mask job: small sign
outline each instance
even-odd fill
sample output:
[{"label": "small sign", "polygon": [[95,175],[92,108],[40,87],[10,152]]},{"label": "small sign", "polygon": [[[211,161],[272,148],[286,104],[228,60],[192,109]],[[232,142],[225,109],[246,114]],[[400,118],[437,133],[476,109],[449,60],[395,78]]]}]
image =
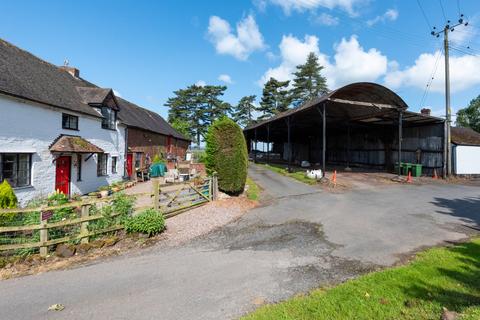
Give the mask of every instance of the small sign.
[{"label": "small sign", "polygon": [[48,220],[48,219],[52,217],[53,213],[54,212],[50,210],[48,211],[42,211],[41,216],[42,221]]}]

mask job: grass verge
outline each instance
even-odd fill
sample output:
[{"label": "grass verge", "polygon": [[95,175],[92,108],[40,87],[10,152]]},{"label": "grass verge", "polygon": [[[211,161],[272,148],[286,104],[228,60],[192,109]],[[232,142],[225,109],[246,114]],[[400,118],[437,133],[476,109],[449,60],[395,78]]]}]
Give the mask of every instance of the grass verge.
[{"label": "grass verge", "polygon": [[433,248],[418,254],[415,260],[407,265],[372,273],[347,282],[331,289],[318,289],[305,296],[300,296],[275,305],[268,305],[243,318],[248,320],[285,319],[440,319],[443,307],[461,314],[458,319],[467,320],[480,319],[480,238],[470,242],[447,248]]},{"label": "grass verge", "polygon": [[258,185],[249,177],[248,176],[246,182],[247,188],[246,195],[249,200],[253,200],[255,201],[259,200],[260,189]]},{"label": "grass verge", "polygon": [[260,164],[256,163],[270,170],[288,177],[290,177],[301,182],[311,185],[317,184],[316,180],[310,179],[305,176],[305,171],[301,169],[296,168],[292,168],[293,172],[288,172],[285,165],[277,164]]}]

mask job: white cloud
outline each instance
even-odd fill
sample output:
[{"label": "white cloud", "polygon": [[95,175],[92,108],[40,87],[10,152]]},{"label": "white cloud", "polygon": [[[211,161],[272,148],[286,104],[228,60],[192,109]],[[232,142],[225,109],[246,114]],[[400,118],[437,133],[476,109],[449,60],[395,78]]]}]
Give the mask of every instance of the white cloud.
[{"label": "white cloud", "polygon": [[455,45],[464,45],[469,44],[470,40],[478,38],[480,34],[479,29],[471,26],[472,25],[476,26],[480,19],[480,14],[478,14],[469,19],[470,26],[459,26],[454,29],[454,31],[449,33],[449,40]]},{"label": "white cloud", "polygon": [[383,15],[377,16],[376,17],[372,19],[367,21],[367,25],[372,26],[380,22],[393,21],[394,21],[398,18],[399,14],[398,10],[394,9],[388,9]]},{"label": "white cloud", "polygon": [[356,15],[355,9],[361,4],[370,2],[368,0],[266,0],[262,1],[258,1],[264,9],[266,5],[267,1],[273,4],[281,7],[286,15],[290,15],[292,11],[296,11],[301,12],[308,10],[314,10],[320,7],[328,8],[329,9],[333,9],[337,7],[347,12],[352,15]]},{"label": "white cloud", "polygon": [[233,82],[231,78],[228,74],[221,74],[220,76],[219,74],[218,80],[219,80],[228,84],[232,84]]},{"label": "white cloud", "polygon": [[314,18],[313,17],[313,22],[317,24],[329,26],[335,26],[339,24],[339,20],[338,18],[326,13],[322,13]]},{"label": "white cloud", "polygon": [[114,88],[113,91],[114,95],[121,98],[123,96],[120,94],[121,93],[116,90]]},{"label": "white cloud", "polygon": [[[389,72],[385,78],[386,85],[393,88],[406,87],[416,87],[424,90],[431,76],[438,58],[439,59],[436,71],[429,90],[436,92],[444,92],[444,55],[438,51],[434,53],[423,53],[416,59],[413,65],[397,71]],[[464,56],[450,56],[450,75],[451,91],[456,92],[468,89],[472,87],[480,84],[480,74],[478,71],[480,68],[480,56],[462,55]]]},{"label": "white cloud", "polygon": [[202,80],[200,80],[196,82],[195,85],[198,86],[202,87],[206,86],[206,82]]},{"label": "white cloud", "polygon": [[351,82],[362,81],[374,81],[385,75],[388,69],[388,59],[377,50],[373,48],[366,51],[360,45],[355,34],[348,39],[343,38],[340,43],[334,46],[335,53],[332,59],[326,55],[320,52],[317,36],[306,35],[303,41],[293,36],[289,35],[283,37],[279,46],[281,54],[282,60],[279,66],[267,70],[258,83],[261,87],[271,77],[284,81],[293,79],[293,73],[297,65],[305,63],[307,57],[310,52],[314,52],[319,57],[319,62],[324,68],[322,74],[326,77],[329,88],[333,89]]},{"label": "white cloud", "polygon": [[211,16],[209,21],[208,32],[210,40],[215,46],[217,53],[231,55],[240,60],[246,60],[253,51],[262,50],[265,46],[263,37],[252,15],[251,14],[236,24],[236,35],[232,32],[230,24],[225,20],[217,16]]}]

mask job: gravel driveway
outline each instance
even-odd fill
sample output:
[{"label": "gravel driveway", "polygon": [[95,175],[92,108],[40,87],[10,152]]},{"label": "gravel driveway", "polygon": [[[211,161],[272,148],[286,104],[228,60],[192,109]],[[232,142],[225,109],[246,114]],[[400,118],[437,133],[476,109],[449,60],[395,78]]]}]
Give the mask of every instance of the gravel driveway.
[{"label": "gravel driveway", "polygon": [[[294,181],[256,166],[251,166],[250,175],[269,192],[268,203],[253,210],[236,221],[207,235],[199,237],[179,247],[160,245],[136,254],[113,258],[99,263],[71,270],[59,271],[0,282],[0,319],[223,319],[236,318],[265,302],[274,302],[321,285],[336,283],[378,267],[396,263],[403,256],[418,248],[461,239],[473,233],[480,223],[480,188],[457,185],[419,186],[396,185],[370,190],[359,190],[333,194]],[[58,312],[47,312],[48,306],[55,303],[65,304],[65,310]]]}]

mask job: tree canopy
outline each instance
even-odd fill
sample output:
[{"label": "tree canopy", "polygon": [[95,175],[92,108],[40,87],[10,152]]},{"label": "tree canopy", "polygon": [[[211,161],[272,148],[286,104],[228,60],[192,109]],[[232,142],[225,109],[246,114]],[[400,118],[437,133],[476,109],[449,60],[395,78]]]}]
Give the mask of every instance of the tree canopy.
[{"label": "tree canopy", "polygon": [[324,67],[319,64],[318,58],[312,51],[308,56],[305,64],[303,64],[296,66],[296,72],[294,72],[293,87],[291,91],[291,98],[294,106],[298,106],[307,101],[322,95],[328,92],[328,88],[326,82],[326,78],[320,74]]},{"label": "tree canopy", "polygon": [[480,95],[471,101],[468,107],[462,109],[457,112],[457,116],[456,123],[461,126],[470,128],[480,133]]},{"label": "tree canopy", "polygon": [[287,111],[290,104],[290,100],[288,88],[290,81],[279,81],[272,77],[265,83],[263,90],[262,96],[258,110],[262,113],[259,117],[260,121],[261,120],[268,118],[280,112]]},{"label": "tree canopy", "polygon": [[168,119],[171,124],[176,121],[180,121],[188,123],[188,131],[190,136],[196,138],[197,144],[200,144],[201,138],[205,136],[207,128],[212,122],[221,117],[228,114],[231,110],[230,104],[219,99],[224,93],[227,88],[226,86],[218,86],[208,85],[204,86],[192,85],[184,89],[174,91],[174,97],[169,98],[165,105],[169,107],[169,114]]},{"label": "tree canopy", "polygon": [[257,96],[253,95],[245,96],[241,98],[237,105],[233,108],[233,112],[232,116],[234,121],[241,126],[244,127],[252,123],[253,119],[252,114],[256,109],[254,102]]}]

